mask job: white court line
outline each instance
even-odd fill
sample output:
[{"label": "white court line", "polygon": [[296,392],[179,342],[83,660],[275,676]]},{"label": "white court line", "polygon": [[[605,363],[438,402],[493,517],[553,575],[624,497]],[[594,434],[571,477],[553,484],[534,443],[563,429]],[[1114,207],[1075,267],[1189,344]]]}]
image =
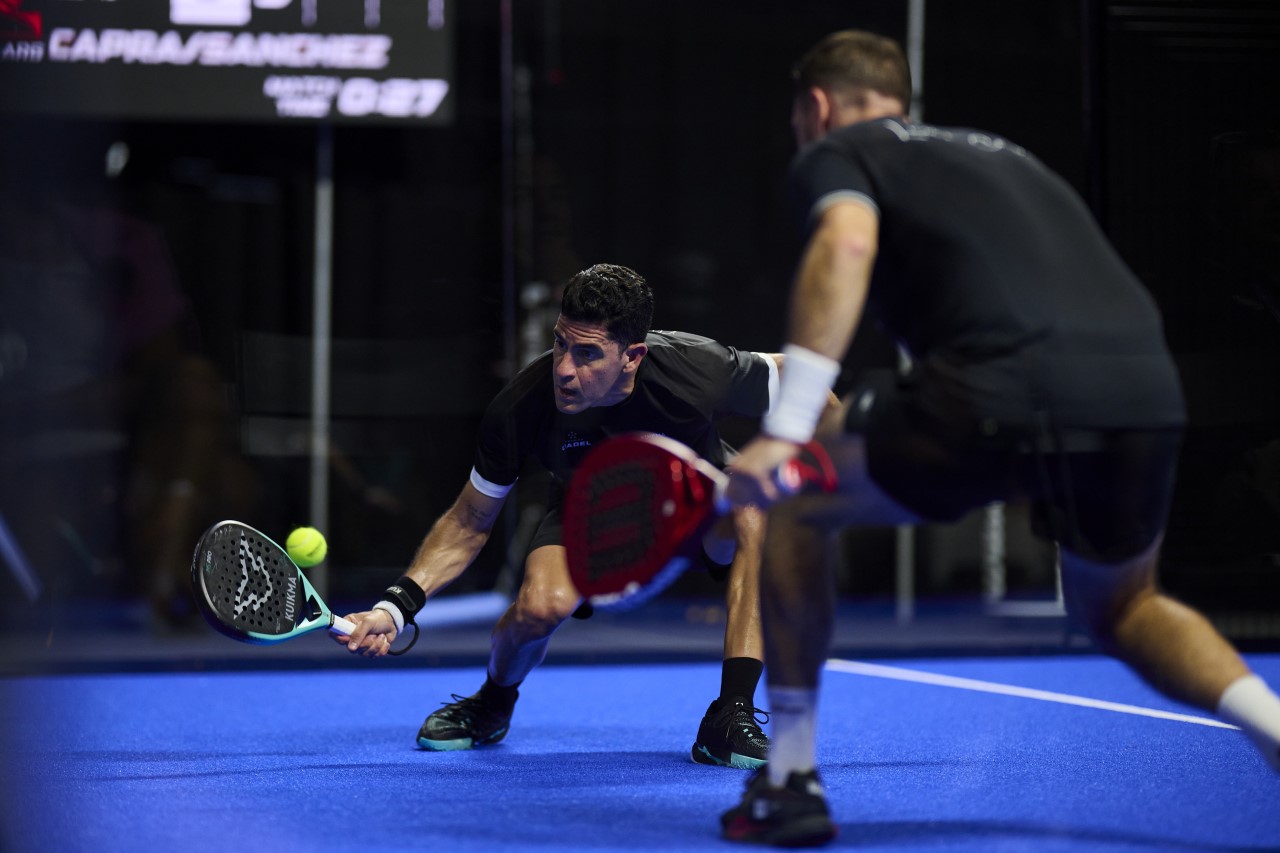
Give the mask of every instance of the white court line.
[{"label": "white court line", "polygon": [[1033,699],[1149,717],[1238,730],[1238,727],[1215,719],[1176,713],[1048,691],[880,665],[836,659],[826,661],[826,669],[840,672],[984,692]]}]

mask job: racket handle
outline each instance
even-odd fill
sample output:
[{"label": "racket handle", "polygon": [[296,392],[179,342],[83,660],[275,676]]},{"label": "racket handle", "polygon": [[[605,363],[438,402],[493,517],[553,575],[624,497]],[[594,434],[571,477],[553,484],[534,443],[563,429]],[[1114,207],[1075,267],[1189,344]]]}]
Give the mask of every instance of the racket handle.
[{"label": "racket handle", "polygon": [[333,633],[338,634],[349,635],[353,633],[356,627],[355,624],[341,617],[335,616],[331,616],[331,622],[329,630]]},{"label": "racket handle", "polygon": [[794,459],[779,466],[773,473],[773,481],[775,486],[781,494],[789,496],[798,493],[804,485],[805,481],[800,466]]},{"label": "racket handle", "polygon": [[[772,482],[783,497],[792,496],[809,487],[815,486],[823,492],[832,493],[837,485],[836,472],[828,453],[817,441],[810,441],[801,447],[801,455],[779,465],[772,473]],[[732,508],[726,496],[729,476],[722,474],[714,479],[714,506],[719,513],[724,514]]]},{"label": "racket handle", "polygon": [[[781,464],[773,473],[772,479],[775,486],[783,496],[792,496],[801,489],[805,482],[798,463],[794,460]],[[721,515],[726,514],[732,510],[732,504],[727,497],[727,488],[730,480],[727,475],[715,479],[714,484],[713,504],[716,512]]]}]

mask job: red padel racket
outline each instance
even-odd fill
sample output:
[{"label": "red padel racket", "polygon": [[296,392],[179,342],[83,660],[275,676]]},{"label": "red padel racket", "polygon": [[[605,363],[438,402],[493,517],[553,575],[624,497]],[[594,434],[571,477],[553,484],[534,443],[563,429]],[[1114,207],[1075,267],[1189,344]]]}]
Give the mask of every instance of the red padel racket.
[{"label": "red padel racket", "polygon": [[356,625],[334,615],[284,549],[258,530],[237,521],[222,521],[206,531],[196,546],[192,564],[192,581],[197,605],[211,626],[232,639],[247,643],[266,644],[281,642],[314,630],[327,629],[337,634],[351,634]]},{"label": "red padel racket", "polygon": [[[563,533],[571,579],[579,593],[597,609],[604,611],[626,611],[646,602],[670,585],[687,567],[701,546],[701,537],[716,520],[730,509],[723,493],[729,477],[680,442],[651,432],[615,436],[594,447],[575,471],[567,488],[563,509]],[[835,472],[823,448],[814,443],[806,445],[802,454],[778,471],[779,486],[791,493],[812,485],[829,492],[835,488]]]}]

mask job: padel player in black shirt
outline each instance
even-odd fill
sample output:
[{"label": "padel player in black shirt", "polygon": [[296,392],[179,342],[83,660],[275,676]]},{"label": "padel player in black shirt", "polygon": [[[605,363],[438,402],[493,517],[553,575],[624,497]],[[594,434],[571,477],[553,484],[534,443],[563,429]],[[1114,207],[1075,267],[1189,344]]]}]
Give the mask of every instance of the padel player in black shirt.
[{"label": "padel player in black shirt", "polygon": [[[902,118],[911,99],[910,73],[899,45],[869,32],[843,31],[824,38],[796,65],[792,123],[800,148],[790,176],[807,237],[791,296],[786,365],[778,402],[735,462],[728,493],[734,503],[771,505],[761,587],[772,742],[767,768],[753,777],[740,804],[721,816],[722,832],[730,840],[796,846],[823,844],[836,834],[816,771],[817,687],[830,640],[833,585],[821,545],[839,526],[949,520],[992,501],[1030,501],[1037,529],[1058,542],[1066,607],[1099,644],[1168,695],[1238,723],[1280,770],[1280,701],[1204,617],[1160,592],[1155,580],[1184,420],[1183,397],[1156,306],[1115,253],[1068,185],[1016,145],[984,131],[913,124]],[[864,313],[903,345],[913,365],[902,381],[854,389],[842,418],[823,417],[823,401]],[[816,431],[835,461],[841,485],[835,495],[806,495],[781,503],[770,474]]]},{"label": "padel player in black shirt", "polygon": [[[432,526],[407,572],[372,610],[349,617],[358,626],[347,645],[352,652],[373,656],[386,654],[392,641],[423,603],[464,571],[488,539],[494,520],[529,458],[536,459],[551,475],[545,516],[528,546],[523,579],[515,600],[494,628],[487,678],[476,695],[460,697],[428,716],[416,740],[423,749],[443,751],[496,743],[506,735],[520,683],[544,657],[553,631],[581,605],[570,579],[562,540],[561,501],[569,476],[591,447],[612,434],[640,431],[661,433],[683,443],[721,467],[727,459],[715,422],[729,415],[756,417],[767,411],[778,376],[779,357],[739,351],[697,335],[650,331],[654,298],[644,278],[624,267],[601,263],[572,277],[565,289],[552,350],[530,363],[493,399],[482,420],[471,475],[454,505]],[[762,669],[758,611],[758,572],[764,517],[755,508],[735,513],[736,540],[712,544],[711,563],[730,563],[726,595],[727,625],[720,694],[703,717],[691,754],[697,762],[746,768],[762,766],[769,743],[758,723],[753,697]]]}]

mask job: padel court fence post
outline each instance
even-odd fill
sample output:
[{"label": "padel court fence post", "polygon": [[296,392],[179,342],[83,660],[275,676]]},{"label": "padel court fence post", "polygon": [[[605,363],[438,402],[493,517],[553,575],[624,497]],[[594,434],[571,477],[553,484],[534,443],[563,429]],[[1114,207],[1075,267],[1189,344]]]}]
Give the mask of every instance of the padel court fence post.
[{"label": "padel court fence post", "polygon": [[[317,127],[316,151],[313,309],[310,435],[309,523],[321,531],[328,530],[330,417],[331,349],[333,197],[333,127],[322,121]],[[323,563],[310,570],[311,583],[322,596],[328,593],[327,567]]]},{"label": "padel court fence post", "polygon": [[984,613],[992,616],[1034,618],[1039,617],[1058,617],[1066,615],[1061,578],[1061,560],[1056,547],[1054,565],[1055,589],[1054,598],[1046,600],[1008,600],[1006,547],[1007,537],[1005,504],[997,502],[988,505],[982,509],[982,555],[981,559],[982,575],[982,594]]},{"label": "padel court fence post", "polygon": [[915,567],[915,540],[914,528],[908,525],[900,525],[895,528],[895,619],[900,624],[908,624],[913,620],[915,609],[914,571]]},{"label": "padel court fence post", "polygon": [[[914,574],[916,561],[914,528],[909,525],[898,525],[895,529],[895,616],[897,624],[908,624],[913,620],[915,612]],[[925,0],[907,0],[907,15],[906,51],[912,84],[912,96],[908,112],[913,121],[923,121],[924,86]],[[903,375],[911,369],[911,359],[905,349],[899,348],[898,369]]]}]

